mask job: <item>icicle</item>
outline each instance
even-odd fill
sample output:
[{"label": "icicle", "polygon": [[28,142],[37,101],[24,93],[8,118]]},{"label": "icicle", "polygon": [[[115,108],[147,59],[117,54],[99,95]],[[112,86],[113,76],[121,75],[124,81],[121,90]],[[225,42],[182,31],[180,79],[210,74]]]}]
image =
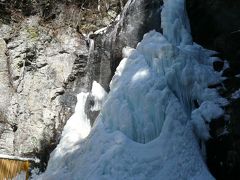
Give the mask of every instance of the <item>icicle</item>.
[{"label": "icicle", "polygon": [[185,7],[185,0],[164,0],[164,8],[163,6],[161,17],[162,17],[161,21],[161,25],[163,30],[163,35],[167,38],[169,42],[173,43],[175,45],[191,45],[193,44],[191,34],[190,26]]}]

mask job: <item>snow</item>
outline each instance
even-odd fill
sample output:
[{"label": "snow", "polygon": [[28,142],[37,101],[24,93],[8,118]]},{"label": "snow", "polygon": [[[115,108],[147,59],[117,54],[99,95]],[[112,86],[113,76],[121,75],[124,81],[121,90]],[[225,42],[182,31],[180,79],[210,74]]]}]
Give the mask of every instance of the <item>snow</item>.
[{"label": "snow", "polygon": [[240,78],[240,74],[238,74],[234,77]]},{"label": "snow", "polygon": [[67,122],[63,130],[60,142],[59,143],[55,150],[51,153],[51,159],[54,159],[54,161],[49,161],[48,168],[49,166],[49,170],[57,168],[61,166],[64,166],[66,163],[65,159],[66,159],[68,154],[73,153],[76,148],[76,144],[81,140],[85,138],[89,133],[91,129],[90,121],[85,113],[85,103],[89,94],[89,93],[82,92],[77,95],[78,100],[75,108],[75,112],[70,118]]},{"label": "snow", "polygon": [[239,99],[240,97],[240,89],[239,89],[233,93],[231,97],[233,99]]},{"label": "snow", "polygon": [[92,34],[95,34],[96,35],[105,33],[107,31],[107,27],[103,27],[103,28],[97,30]]},{"label": "snow", "polygon": [[12,156],[3,154],[0,154],[0,159],[8,159],[13,160],[28,161],[32,161],[36,163],[39,163],[41,161],[39,159],[35,158],[28,158],[16,156]]},{"label": "snow", "polygon": [[93,98],[94,102],[94,106],[90,109],[93,111],[97,111],[101,110],[103,104],[107,96],[107,93],[101,85],[95,81],[93,81],[91,93],[91,97],[92,95],[94,99]]},{"label": "snow", "polygon": [[133,50],[134,52],[134,48],[128,47],[129,46],[125,47],[124,47],[122,51],[122,54],[123,58],[128,58],[132,52]]},{"label": "snow", "polygon": [[[192,42],[189,25],[186,13],[184,0],[164,0],[164,5],[162,11],[162,21],[163,35],[154,31],[145,34],[143,39],[138,45],[136,49],[127,48],[123,49],[123,59],[119,65],[110,84],[110,91],[91,131],[88,120],[82,110],[85,103],[86,93],[80,93],[78,102],[81,108],[75,112],[77,121],[70,119],[64,129],[61,142],[51,156],[46,172],[37,178],[46,180],[51,179],[63,180],[68,179],[95,180],[99,179],[104,180],[121,179],[136,180],[154,180],[158,179],[171,180],[184,180],[188,179],[195,180],[209,180],[214,179],[208,170],[204,161],[204,142],[209,138],[208,125],[210,121],[223,115],[223,111],[221,107],[227,104],[227,100],[220,97],[215,89],[209,89],[208,86],[221,82],[221,74],[213,70],[211,56],[214,52],[207,50]],[[92,93],[96,97],[106,97],[95,82]],[[200,107],[195,107],[194,102],[198,103]],[[84,127],[87,129],[86,134]]]},{"label": "snow", "polygon": [[12,179],[13,180],[22,180],[26,179],[26,172],[22,171],[23,172],[20,172],[17,176]]}]

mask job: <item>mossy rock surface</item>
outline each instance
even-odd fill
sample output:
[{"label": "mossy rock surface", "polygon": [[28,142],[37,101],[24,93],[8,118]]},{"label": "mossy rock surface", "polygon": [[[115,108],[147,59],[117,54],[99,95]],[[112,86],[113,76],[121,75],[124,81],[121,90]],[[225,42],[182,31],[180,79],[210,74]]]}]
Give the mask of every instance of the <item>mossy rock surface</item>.
[{"label": "mossy rock surface", "polygon": [[29,27],[28,29],[27,27],[27,32],[28,32],[31,39],[35,40],[39,38],[39,30],[35,27]]}]

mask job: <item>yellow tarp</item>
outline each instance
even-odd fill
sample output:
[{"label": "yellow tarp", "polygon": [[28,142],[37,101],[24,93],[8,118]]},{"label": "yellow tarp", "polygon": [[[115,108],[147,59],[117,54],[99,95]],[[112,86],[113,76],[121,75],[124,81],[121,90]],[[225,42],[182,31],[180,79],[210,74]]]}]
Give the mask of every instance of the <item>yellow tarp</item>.
[{"label": "yellow tarp", "polygon": [[29,172],[29,168],[30,164],[29,161],[12,160],[10,159],[0,159],[0,180],[5,180],[12,179],[22,172],[26,172],[26,180],[28,180]]}]

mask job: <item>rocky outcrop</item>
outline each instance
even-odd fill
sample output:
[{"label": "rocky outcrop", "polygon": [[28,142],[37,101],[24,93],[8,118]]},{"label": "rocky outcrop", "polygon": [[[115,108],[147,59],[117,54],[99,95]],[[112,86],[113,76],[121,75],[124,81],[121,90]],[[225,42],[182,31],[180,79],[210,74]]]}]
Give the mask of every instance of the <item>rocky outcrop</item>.
[{"label": "rocky outcrop", "polygon": [[[12,135],[11,125],[8,121],[7,115],[6,115],[11,97],[12,93],[11,84],[10,86],[9,78],[8,74],[9,76],[8,66],[9,66],[8,62],[8,58],[6,54],[7,50],[7,46],[5,41],[1,37],[0,42],[0,88],[1,92],[0,101],[0,148],[1,146],[0,151],[8,151],[12,149],[13,149],[13,144],[11,143],[13,139],[13,133]],[[7,148],[6,144],[9,144]]]},{"label": "rocky outcrop", "polygon": [[143,39],[143,35],[151,30],[161,31],[161,17],[160,19],[161,7],[164,1],[154,0],[150,1],[146,0],[129,0],[126,4],[117,22],[106,30],[106,33],[101,34],[93,36],[93,38],[95,41],[95,49],[94,58],[99,60],[96,61],[102,63],[99,64],[100,70],[99,68],[100,75],[98,80],[105,89],[109,91],[109,83],[118,65],[122,58],[122,49],[127,46],[134,48],[136,47],[138,42]]},{"label": "rocky outcrop", "polygon": [[[1,49],[3,50],[1,56],[1,63],[6,65],[1,66],[1,85],[1,92],[6,92],[1,94],[1,106],[3,116],[7,118],[3,123],[7,128],[3,129],[3,135],[8,139],[1,137],[1,153],[20,155],[28,155],[38,151],[50,143],[56,143],[60,134],[63,125],[72,112],[76,101],[74,94],[69,93],[68,85],[76,74],[75,70],[79,63],[79,56],[88,57],[88,49],[85,40],[72,28],[50,29],[39,24],[40,19],[37,17],[30,17],[22,22],[20,26],[12,28],[12,34],[1,40]],[[83,58],[84,64],[78,71],[84,72],[87,60]]]}]

